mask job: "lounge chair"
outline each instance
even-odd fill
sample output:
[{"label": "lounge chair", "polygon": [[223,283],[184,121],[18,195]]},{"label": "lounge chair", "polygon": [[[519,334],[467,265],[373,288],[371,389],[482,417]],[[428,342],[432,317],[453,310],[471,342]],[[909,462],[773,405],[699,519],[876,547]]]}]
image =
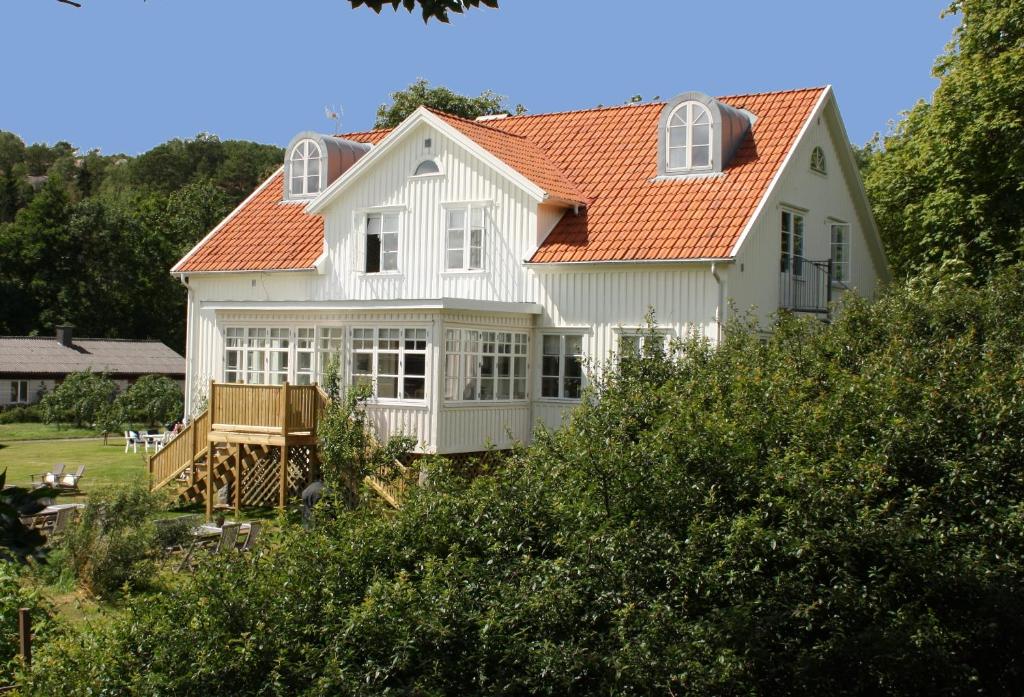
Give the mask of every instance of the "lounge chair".
[{"label": "lounge chair", "polygon": [[80,464],[74,473],[64,473],[59,478],[52,486],[59,491],[70,491],[79,492],[79,480],[84,476],[85,466]]},{"label": "lounge chair", "polygon": [[240,545],[239,549],[244,552],[252,550],[255,545],[262,527],[262,523],[258,521],[249,522],[249,530],[244,542]]},{"label": "lounge chair", "polygon": [[[38,474],[31,474],[32,488],[39,488],[46,486],[56,487],[57,482],[62,475],[65,467],[65,463],[58,463],[53,466],[49,472]],[[40,480],[38,484],[35,481],[38,476]]]}]

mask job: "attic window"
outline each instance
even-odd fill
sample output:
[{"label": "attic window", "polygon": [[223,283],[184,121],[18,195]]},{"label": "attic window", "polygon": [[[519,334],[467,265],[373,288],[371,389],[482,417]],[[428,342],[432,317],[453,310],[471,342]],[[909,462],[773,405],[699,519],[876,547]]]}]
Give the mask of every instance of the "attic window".
[{"label": "attic window", "polygon": [[294,196],[314,195],[320,191],[321,187],[322,164],[323,156],[319,145],[311,139],[303,139],[296,144],[291,153],[290,160],[290,193]]},{"label": "attic window", "polygon": [[815,146],[812,151],[810,165],[811,170],[822,174],[826,174],[826,162],[824,153],[821,146]]},{"label": "attic window", "polygon": [[440,170],[435,160],[427,159],[418,164],[414,172],[414,176],[434,174],[439,174]]},{"label": "attic window", "polygon": [[711,150],[712,142],[712,121],[710,111],[702,104],[695,101],[687,101],[678,105],[669,116],[667,127],[667,170],[672,172],[697,169],[706,169],[712,166]]}]

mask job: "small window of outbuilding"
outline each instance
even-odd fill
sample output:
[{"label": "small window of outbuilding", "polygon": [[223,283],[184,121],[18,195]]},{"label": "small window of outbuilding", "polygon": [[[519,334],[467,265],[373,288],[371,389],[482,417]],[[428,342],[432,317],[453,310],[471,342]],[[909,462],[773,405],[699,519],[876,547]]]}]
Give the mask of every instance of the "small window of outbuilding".
[{"label": "small window of outbuilding", "polygon": [[440,170],[437,164],[434,160],[428,159],[419,163],[415,169],[414,176],[434,174],[439,174]]},{"label": "small window of outbuilding", "polygon": [[822,147],[816,146],[812,149],[810,166],[812,170],[821,174],[826,174],[826,161],[824,152]]}]

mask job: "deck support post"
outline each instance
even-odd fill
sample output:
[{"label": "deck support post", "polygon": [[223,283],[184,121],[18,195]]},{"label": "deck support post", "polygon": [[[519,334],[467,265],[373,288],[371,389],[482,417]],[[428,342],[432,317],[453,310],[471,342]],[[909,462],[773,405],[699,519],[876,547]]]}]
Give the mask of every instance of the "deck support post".
[{"label": "deck support post", "polygon": [[206,498],[205,496],[206,518],[207,522],[211,521],[213,517],[213,506],[214,490],[213,475],[214,445],[211,441],[209,451],[206,462]]},{"label": "deck support post", "polygon": [[242,473],[242,460],[246,445],[239,443],[235,462],[234,505],[235,513],[236,517],[240,515],[240,511],[242,503],[243,490]]},{"label": "deck support post", "polygon": [[282,437],[282,444],[280,450],[279,508],[284,511],[286,501],[287,489],[287,484],[288,450],[287,443],[288,425],[287,421],[288,417],[288,411],[287,413],[289,385],[286,379],[281,387],[279,394],[279,426]]}]

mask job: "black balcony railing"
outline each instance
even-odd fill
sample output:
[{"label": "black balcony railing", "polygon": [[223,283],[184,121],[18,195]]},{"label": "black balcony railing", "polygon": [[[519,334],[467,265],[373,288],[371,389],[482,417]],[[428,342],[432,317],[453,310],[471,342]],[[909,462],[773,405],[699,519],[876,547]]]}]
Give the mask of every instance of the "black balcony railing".
[{"label": "black balcony railing", "polygon": [[827,318],[832,298],[832,259],[817,261],[794,256],[784,259],[783,269],[780,275],[780,294],[779,303],[780,309],[786,309],[795,312],[803,312],[823,315]]}]

